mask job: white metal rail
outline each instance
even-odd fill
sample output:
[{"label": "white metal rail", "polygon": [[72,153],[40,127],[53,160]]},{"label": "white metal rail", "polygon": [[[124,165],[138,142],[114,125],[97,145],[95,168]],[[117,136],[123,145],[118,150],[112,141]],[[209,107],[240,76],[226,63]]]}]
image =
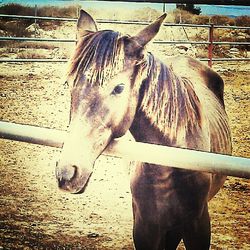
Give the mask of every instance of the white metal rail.
[{"label": "white metal rail", "polygon": [[[131,160],[132,160],[157,164],[164,166],[170,166],[178,168],[215,173],[245,178],[250,178],[250,158],[245,158],[218,154],[185,149],[149,144],[129,141],[121,139],[119,140],[114,140],[105,151],[104,154],[117,157],[126,157]],[[55,147],[62,147],[63,142],[68,132],[58,130],[18,124],[0,121],[0,138],[13,140],[37,144]],[[150,154],[145,154],[145,152],[150,152]]]}]

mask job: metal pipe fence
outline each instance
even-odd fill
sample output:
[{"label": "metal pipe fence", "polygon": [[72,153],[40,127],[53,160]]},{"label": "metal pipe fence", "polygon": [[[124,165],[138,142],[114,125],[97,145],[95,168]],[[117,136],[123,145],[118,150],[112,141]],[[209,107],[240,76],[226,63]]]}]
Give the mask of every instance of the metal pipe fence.
[{"label": "metal pipe fence", "polygon": [[[250,61],[249,57],[229,58],[213,58],[213,50],[215,45],[222,46],[228,45],[229,46],[250,46],[250,42],[243,42],[221,41],[214,41],[214,29],[239,29],[250,30],[250,27],[236,26],[227,26],[208,24],[204,25],[198,24],[188,24],[178,23],[180,24],[172,23],[164,23],[163,25],[167,27],[179,27],[200,28],[204,28],[208,29],[208,41],[200,41],[178,40],[157,40],[152,43],[157,44],[161,44],[165,45],[176,44],[206,45],[208,46],[208,58],[198,58],[198,60],[203,61],[207,61],[210,67],[212,67],[212,62],[216,62],[223,61],[221,62],[230,61]],[[0,41],[13,41],[42,42],[65,43],[75,43],[77,39],[67,39],[45,38],[41,38],[33,37],[35,38],[27,37],[4,37],[0,37]],[[76,22],[78,19],[74,18],[48,17],[34,16],[10,15],[0,14],[0,18],[15,19],[45,20],[50,21]],[[65,62],[68,60],[64,59],[16,59],[0,58],[0,62]],[[121,24],[126,25],[147,25],[151,22],[143,21],[132,21],[128,20],[126,21],[101,19],[97,19],[97,23]]]},{"label": "metal pipe fence", "polygon": [[[60,21],[66,21],[75,22],[78,20],[75,18],[70,18],[56,17],[52,17],[32,16],[14,15],[10,15],[0,14],[0,18],[17,19],[32,19],[41,20]],[[125,20],[122,21],[120,20],[98,19],[95,19],[99,23],[105,23],[120,24],[147,25],[151,23],[148,21]],[[210,28],[212,24],[194,24],[176,23],[163,23],[163,26],[176,26],[191,27]],[[214,28],[227,29],[245,29],[250,30],[250,27],[246,26],[234,26],[218,25],[214,25]]]},{"label": "metal pipe fence", "polygon": [[[173,166],[177,168],[216,173],[244,178],[250,178],[250,159],[248,158],[238,157],[213,153],[192,150],[152,144],[129,141],[126,139],[122,138],[113,140],[103,153],[103,154],[115,157],[125,157],[127,159],[161,165],[162,167],[167,166]],[[67,131],[64,131],[33,126],[0,121],[0,138],[49,146],[61,148],[67,135]],[[149,154],[145,154],[145,152],[152,152]]]},{"label": "metal pipe fence", "polygon": [[[69,43],[67,42],[74,43],[78,40],[74,39],[67,39],[47,38],[42,38],[18,37],[0,37],[0,41],[25,41],[52,42]],[[203,45],[207,45],[211,43],[208,41],[197,41],[177,40],[173,40],[175,41],[167,40],[157,40],[152,43],[157,44],[190,44]],[[213,44],[216,45],[250,45],[250,42],[231,42],[227,41],[219,42],[213,41]]]},{"label": "metal pipe fence", "polygon": [[65,39],[49,38],[39,38],[33,37],[35,38],[27,37],[0,37],[0,41],[25,41],[32,42],[30,41],[39,42],[56,42],[65,43],[70,42],[75,43],[76,41],[76,39]]}]

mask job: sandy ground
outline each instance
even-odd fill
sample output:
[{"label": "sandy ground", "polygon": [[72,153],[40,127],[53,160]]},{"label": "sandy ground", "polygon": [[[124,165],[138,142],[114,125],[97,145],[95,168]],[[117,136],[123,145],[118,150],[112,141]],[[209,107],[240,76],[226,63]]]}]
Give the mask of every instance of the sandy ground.
[{"label": "sandy ground", "polygon": [[[122,160],[108,157],[101,157],[96,165],[96,170],[85,193],[80,195],[72,195],[59,191],[54,174],[55,164],[61,152],[57,149],[18,142],[0,140],[0,149],[1,153],[0,166],[0,249],[129,249],[133,249],[132,236],[132,222],[131,199],[129,188],[129,179],[125,165]],[[0,77],[0,119],[8,121],[61,129],[67,129],[69,106],[69,90],[63,86],[62,77],[65,71],[65,64],[20,63],[10,64],[2,63]],[[250,186],[246,179],[229,178],[220,193],[210,202],[210,213],[212,221],[212,244],[211,249],[250,249],[249,228],[250,224],[249,197]],[[215,65],[215,69],[220,73],[226,82],[225,97],[233,138],[233,155],[250,157],[250,140],[249,135],[250,127],[250,84],[249,79],[250,65],[246,63],[225,63]]]}]

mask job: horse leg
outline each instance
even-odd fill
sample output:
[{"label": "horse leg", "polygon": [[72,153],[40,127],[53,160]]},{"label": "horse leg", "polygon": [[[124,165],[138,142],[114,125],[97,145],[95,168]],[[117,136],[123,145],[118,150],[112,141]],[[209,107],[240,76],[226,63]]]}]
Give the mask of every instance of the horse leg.
[{"label": "horse leg", "polygon": [[161,231],[161,230],[158,224],[150,219],[152,216],[152,214],[149,214],[141,216],[140,212],[136,207],[135,203],[133,201],[133,214],[134,218],[133,235],[134,245],[136,250],[164,250],[164,246],[163,237],[160,235],[164,235]]},{"label": "horse leg", "polygon": [[210,219],[207,206],[206,206],[203,211],[202,215],[191,223],[190,224],[186,224],[184,228],[183,238],[184,244],[187,250],[208,250],[210,247],[211,230],[210,223]]},{"label": "horse leg", "polygon": [[160,236],[159,238],[160,233],[159,230],[155,224],[155,226],[153,225],[147,224],[149,225],[145,225],[145,223],[141,223],[135,222],[134,224],[133,233],[134,245],[136,250],[163,250],[164,248],[163,242],[162,242]]},{"label": "horse leg", "polygon": [[180,230],[173,230],[168,232],[167,233],[165,239],[165,249],[168,250],[176,250],[176,249],[180,242],[182,238],[182,234]]}]

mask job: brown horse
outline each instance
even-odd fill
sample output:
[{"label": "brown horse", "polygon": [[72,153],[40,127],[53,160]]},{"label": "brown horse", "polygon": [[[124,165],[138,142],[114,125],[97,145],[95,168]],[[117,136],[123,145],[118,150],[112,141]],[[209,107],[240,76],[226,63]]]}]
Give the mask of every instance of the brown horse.
[{"label": "brown horse", "polygon": [[[145,50],[145,45],[155,37],[166,15],[161,17],[134,36],[123,36],[119,33],[109,30],[98,31],[95,22],[90,15],[82,10],[77,24],[78,36],[77,46],[70,64],[69,77],[72,82],[70,123],[68,138],[65,142],[62,151],[62,155],[56,170],[59,187],[64,190],[74,193],[82,192],[86,186],[91,175],[95,161],[102,153],[113,138],[122,137],[129,129],[136,141],[222,153],[231,154],[231,144],[230,133],[226,114],[224,108],[223,94],[224,84],[220,76],[212,70],[201,63],[189,57],[177,57],[169,59],[166,65]],[[131,186],[134,220],[134,226],[133,235],[135,248],[143,250],[176,249],[182,238],[187,249],[197,249],[202,250],[209,249],[210,243],[210,222],[207,203],[214,196],[225,181],[225,176],[195,171],[177,169],[173,166],[165,167],[144,163],[138,163],[131,179]]]}]

